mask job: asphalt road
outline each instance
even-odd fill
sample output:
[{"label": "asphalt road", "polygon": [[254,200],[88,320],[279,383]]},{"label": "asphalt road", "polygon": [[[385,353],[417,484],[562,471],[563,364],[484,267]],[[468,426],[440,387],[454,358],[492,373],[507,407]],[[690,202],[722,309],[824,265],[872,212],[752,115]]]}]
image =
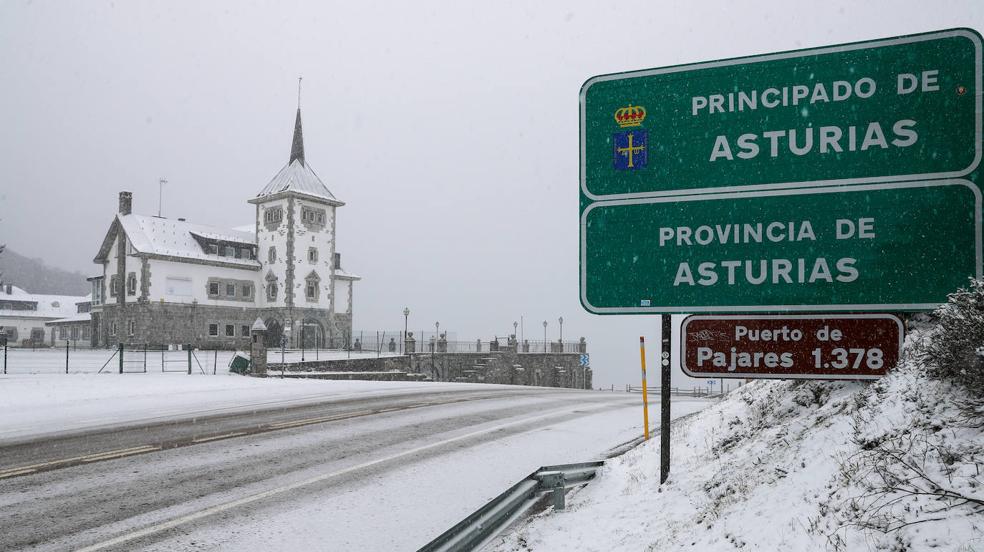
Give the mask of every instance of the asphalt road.
[{"label": "asphalt road", "polygon": [[[449,392],[413,392],[277,408],[101,430],[0,446],[0,550],[32,550],[237,549],[253,535],[265,534],[262,524],[276,514],[312,504],[319,508],[332,503],[361,513],[327,532],[334,540],[318,550],[346,550],[360,542],[388,542],[397,550],[429,534],[435,535],[458,519],[462,506],[451,493],[466,493],[472,467],[456,476],[420,478],[431,482],[416,496],[411,477],[393,478],[416,464],[454,472],[455,462],[434,462],[537,430],[568,427],[577,419],[635,407],[640,397],[627,394],[527,388],[453,391]],[[360,522],[388,504],[407,503],[407,495],[436,512],[415,523],[412,538],[380,534],[366,541],[366,531],[404,532],[409,528],[393,522],[379,527]],[[521,447],[556,446],[557,440],[525,440]],[[237,529],[214,530],[218,527],[239,527],[247,532],[234,539]],[[441,499],[455,506],[450,513],[441,511]],[[400,494],[400,500],[387,501],[389,491]],[[466,503],[480,505],[486,497],[478,496]],[[521,466],[525,474],[539,466]],[[498,473],[490,465],[486,473]],[[571,463],[589,458],[570,458]]]}]

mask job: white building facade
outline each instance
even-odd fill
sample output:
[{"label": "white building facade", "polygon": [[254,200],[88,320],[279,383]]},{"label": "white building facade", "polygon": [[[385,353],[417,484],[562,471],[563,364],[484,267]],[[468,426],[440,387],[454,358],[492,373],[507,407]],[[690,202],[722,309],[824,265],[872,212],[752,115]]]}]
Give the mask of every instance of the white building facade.
[{"label": "white building facade", "polygon": [[0,286],[0,343],[5,343],[11,347],[46,347],[56,345],[62,345],[65,341],[86,346],[91,340],[89,321],[89,297],[36,294],[29,293],[18,287],[7,284]]},{"label": "white building facade", "polygon": [[119,194],[119,209],[93,262],[102,266],[102,275],[92,278],[92,344],[112,347],[119,343],[162,345],[190,345],[207,348],[243,348],[248,342],[249,328],[259,316],[268,327],[268,346],[280,346],[283,339],[287,347],[341,347],[351,341],[353,284],[360,278],[344,271],[335,245],[336,209],[345,205],[332,194],[304,158],[301,112],[298,108],[289,162],[250,202],[255,205],[255,222],[250,228],[226,229],[155,216],[132,214],[132,195],[126,191]]}]

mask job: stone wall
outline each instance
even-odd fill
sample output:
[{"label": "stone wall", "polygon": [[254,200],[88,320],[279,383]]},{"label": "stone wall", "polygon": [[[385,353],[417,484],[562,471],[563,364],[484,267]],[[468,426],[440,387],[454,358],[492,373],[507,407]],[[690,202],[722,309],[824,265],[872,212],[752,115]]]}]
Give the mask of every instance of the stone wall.
[{"label": "stone wall", "polygon": [[[407,371],[407,356],[388,356],[386,357],[367,357],[348,359],[322,360],[318,361],[310,360],[303,362],[286,363],[286,370],[294,372],[384,372]],[[270,372],[280,371],[284,365],[280,363],[268,363],[267,368]]]},{"label": "stone wall", "polygon": [[[257,318],[282,320],[286,314],[284,308],[267,308],[237,307],[165,302],[139,302],[126,304],[124,312],[115,304],[104,305],[101,311],[93,314],[93,329],[99,340],[98,346],[113,347],[120,342],[128,343],[167,344],[192,344],[196,347],[209,349],[244,350],[249,348],[249,335],[242,332],[242,326],[250,327]],[[307,309],[297,308],[292,311],[292,317],[299,319],[316,319],[324,328],[327,336],[330,327],[328,310],[324,309]],[[335,314],[335,331],[351,333],[351,314]],[[217,337],[209,335],[209,323],[219,325]],[[227,337],[224,330],[227,324],[233,324],[235,336]],[[299,346],[299,332],[294,332],[290,346]],[[131,319],[135,322],[133,336],[128,333],[128,324]],[[114,336],[110,330],[114,321],[118,326]]]},{"label": "stone wall", "polygon": [[[311,372],[313,376],[319,372],[351,372],[362,374],[352,379],[376,379],[365,374],[400,372],[420,375],[433,381],[443,381],[523,385],[592,389],[592,369],[580,367],[580,353],[517,353],[506,349],[493,352],[469,353],[413,353],[408,355],[312,361],[301,363],[289,363],[284,368],[292,372]],[[274,374],[283,367],[278,363],[270,363],[267,369]]]},{"label": "stone wall", "polygon": [[591,389],[592,381],[591,369],[580,367],[580,353],[517,353],[509,348],[502,348],[498,351],[474,353],[413,353],[411,370],[429,375],[433,379],[442,381],[475,382]]}]

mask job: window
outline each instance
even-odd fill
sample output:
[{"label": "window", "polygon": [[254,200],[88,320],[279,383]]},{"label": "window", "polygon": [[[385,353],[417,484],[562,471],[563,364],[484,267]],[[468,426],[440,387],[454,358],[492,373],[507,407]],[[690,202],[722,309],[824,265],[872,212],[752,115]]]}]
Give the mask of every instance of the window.
[{"label": "window", "polygon": [[78,326],[74,326],[70,328],[70,332],[71,338],[72,340],[76,340],[79,339],[79,328]]},{"label": "window", "polygon": [[32,328],[31,333],[31,340],[36,343],[42,343],[44,340],[44,328],[39,328],[35,327],[37,328]]},{"label": "window", "polygon": [[131,296],[136,295],[137,281],[135,272],[130,272],[127,277],[127,295]]},{"label": "window", "polygon": [[234,325],[228,323],[225,327],[225,333],[226,337],[235,337],[235,329]]},{"label": "window", "polygon": [[310,247],[308,251],[308,261],[312,263],[316,263],[318,259],[318,252],[317,248],[313,247]]},{"label": "window", "polygon": [[276,262],[277,258],[276,249],[274,246],[271,246],[268,251],[268,263],[272,264]]},{"label": "window", "polygon": [[218,324],[214,323],[210,323],[208,326],[208,335],[211,336],[218,336]]},{"label": "window", "polygon": [[277,283],[274,281],[268,283],[267,288],[267,299],[270,301],[275,301],[277,298],[277,294],[278,292]]},{"label": "window", "polygon": [[255,248],[250,247],[246,250],[248,253],[248,259],[253,260],[256,258],[255,252]]},{"label": "window", "polygon": [[301,211],[301,220],[304,225],[323,226],[326,220],[326,212],[322,209],[317,209],[306,206],[302,206]]},{"label": "window", "polygon": [[219,294],[219,283],[217,282],[209,282],[209,295],[212,296],[218,296]]},{"label": "window", "polygon": [[236,250],[237,249],[232,246],[228,245],[224,247],[226,257],[235,257],[236,255]]},{"label": "window", "polygon": [[133,320],[129,320],[128,323],[128,336],[134,336],[135,330],[135,321]]},{"label": "window", "polygon": [[209,253],[214,255],[218,255],[219,252],[217,243],[209,243],[208,246],[208,251]]},{"label": "window", "polygon": [[250,332],[250,327],[247,325],[242,325],[241,328],[241,336],[244,337],[248,337]]},{"label": "window", "polygon": [[64,326],[60,326],[59,329],[59,339],[67,339],[68,337],[68,329]]},{"label": "window", "polygon": [[251,297],[252,293],[252,288],[251,284],[242,284],[242,295],[245,299]]},{"label": "window", "polygon": [[117,333],[117,322],[113,321],[110,325],[110,335],[114,337]]},{"label": "window", "polygon": [[320,278],[313,270],[305,279],[305,296],[308,301],[315,302],[319,300],[319,288]]},{"label": "window", "polygon": [[233,283],[226,283],[225,287],[226,295],[231,297],[235,297],[236,295],[236,285]]},{"label": "window", "polygon": [[103,278],[96,278],[92,280],[91,292],[92,290],[92,305],[102,305],[103,287]]},{"label": "window", "polygon": [[277,207],[275,208],[269,208],[265,211],[264,216],[264,222],[267,224],[272,224],[281,223],[283,215],[283,211],[281,207]]},{"label": "window", "polygon": [[90,327],[87,325],[83,326],[82,325],[81,339],[86,340],[90,339]]},{"label": "window", "polygon": [[18,338],[18,332],[16,327],[5,327],[4,330],[8,342],[16,342]]},{"label": "window", "polygon": [[119,287],[118,275],[112,275],[110,282],[110,297],[116,297],[118,293],[118,285]]}]

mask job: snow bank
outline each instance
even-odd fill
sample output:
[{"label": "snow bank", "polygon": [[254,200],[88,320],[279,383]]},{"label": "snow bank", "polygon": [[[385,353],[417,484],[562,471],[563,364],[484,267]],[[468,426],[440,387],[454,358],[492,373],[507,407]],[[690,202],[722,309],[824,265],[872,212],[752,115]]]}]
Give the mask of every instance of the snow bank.
[{"label": "snow bank", "polygon": [[655,439],[608,463],[596,481],[569,497],[567,512],[543,514],[498,540],[492,548],[497,551],[726,550],[979,550],[984,548],[984,431],[984,403],[957,386],[927,377],[924,368],[911,359],[876,383],[761,381],[744,386],[721,402],[673,427],[672,471],[667,485],[659,486],[659,442]]},{"label": "snow bank", "polygon": [[0,375],[0,443],[62,432],[233,412],[252,409],[336,400],[358,396],[396,393],[475,389],[489,390],[499,386],[478,384],[305,380],[258,378],[224,375],[149,374],[65,374]]}]

